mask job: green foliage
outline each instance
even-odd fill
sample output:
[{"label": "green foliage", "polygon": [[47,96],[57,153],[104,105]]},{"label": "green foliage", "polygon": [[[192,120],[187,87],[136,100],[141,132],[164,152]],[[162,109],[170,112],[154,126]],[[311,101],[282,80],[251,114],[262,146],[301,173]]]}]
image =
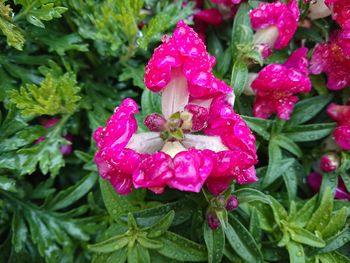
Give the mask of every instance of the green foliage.
[{"label": "green foliage", "polygon": [[54,76],[50,73],[47,73],[44,80],[40,82],[40,86],[33,84],[27,84],[26,86],[22,86],[19,91],[13,90],[9,91],[9,97],[12,103],[14,103],[24,116],[49,115],[66,114],[70,114],[74,112],[81,97],[77,95],[80,89],[77,85],[75,73],[66,73],[58,77]]}]

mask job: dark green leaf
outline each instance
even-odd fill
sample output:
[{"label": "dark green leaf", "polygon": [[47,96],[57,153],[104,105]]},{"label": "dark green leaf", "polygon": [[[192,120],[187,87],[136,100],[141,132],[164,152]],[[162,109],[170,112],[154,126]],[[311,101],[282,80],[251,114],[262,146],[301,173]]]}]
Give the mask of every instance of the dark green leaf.
[{"label": "dark green leaf", "polygon": [[223,253],[225,245],[225,234],[224,236],[223,228],[221,227],[215,230],[209,228],[207,223],[204,223],[204,239],[207,247],[208,255],[208,262],[211,263],[220,263],[223,256]]},{"label": "dark green leaf", "polygon": [[231,76],[230,86],[233,87],[236,96],[240,96],[241,95],[248,80],[248,68],[246,62],[243,60],[237,60],[234,64],[232,69]]},{"label": "dark green leaf", "polygon": [[93,245],[89,245],[88,248],[90,250],[97,253],[108,253],[116,251],[126,246],[129,242],[129,237],[123,234],[124,235],[119,235]]}]

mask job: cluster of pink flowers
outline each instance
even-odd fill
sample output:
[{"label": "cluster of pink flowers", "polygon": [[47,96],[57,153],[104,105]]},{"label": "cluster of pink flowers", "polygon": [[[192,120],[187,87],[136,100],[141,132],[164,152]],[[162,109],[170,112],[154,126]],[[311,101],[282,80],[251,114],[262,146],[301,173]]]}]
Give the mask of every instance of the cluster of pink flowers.
[{"label": "cluster of pink flowers", "polygon": [[270,64],[260,71],[258,75],[251,85],[252,88],[255,93],[256,97],[253,110],[254,116],[262,118],[268,118],[271,114],[276,113],[280,119],[288,120],[293,110],[295,104],[298,100],[298,97],[294,95],[301,92],[309,92],[311,89],[311,82],[308,76],[308,61],[306,57],[307,53],[307,48],[299,48],[298,50],[294,51],[287,61],[283,64]]},{"label": "cluster of pink flowers", "polygon": [[162,108],[162,114],[156,113],[150,114],[144,122],[150,131],[137,133],[138,126],[134,115],[138,112],[137,104],[131,99],[124,100],[108,121],[105,127],[100,127],[95,131],[94,136],[98,149],[95,159],[100,175],[111,182],[118,193],[127,194],[134,188],[146,188],[156,193],[162,193],[165,187],[171,187],[182,191],[199,192],[205,183],[214,196],[221,193],[234,181],[241,184],[250,183],[257,181],[254,165],[257,161],[255,138],[242,118],[233,111],[234,98],[231,87],[213,75],[212,69],[215,64],[215,58],[209,55],[204,44],[195,32],[180,20],[172,37],[165,36],[161,45],[156,49],[145,70],[145,83],[147,88],[154,92],[161,92]]}]

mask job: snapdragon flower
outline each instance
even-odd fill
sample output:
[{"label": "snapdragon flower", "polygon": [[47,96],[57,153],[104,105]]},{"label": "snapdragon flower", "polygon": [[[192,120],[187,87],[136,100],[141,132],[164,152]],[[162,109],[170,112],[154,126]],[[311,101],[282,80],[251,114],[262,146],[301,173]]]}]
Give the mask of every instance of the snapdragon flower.
[{"label": "snapdragon flower", "polygon": [[314,20],[326,17],[331,15],[332,13],[331,9],[326,5],[325,0],[318,0],[316,1],[310,1],[309,7],[309,11],[308,16],[311,20]]},{"label": "snapdragon flower", "polygon": [[325,3],[329,6],[332,11],[332,16],[333,18],[341,27],[345,29],[345,28],[350,29],[350,1],[348,0],[325,0]]},{"label": "snapdragon flower", "polygon": [[252,83],[251,86],[256,96],[256,98],[253,109],[254,116],[262,118],[268,118],[271,114],[276,113],[280,119],[287,120],[289,119],[295,104],[298,100],[298,97],[294,95],[301,92],[309,92],[311,89],[311,82],[308,76],[308,61],[306,57],[307,53],[307,48],[300,48],[293,52],[287,61],[283,64],[271,64],[262,69],[256,78]]},{"label": "snapdragon flower", "polygon": [[313,74],[319,74],[323,72],[327,75],[327,87],[331,90],[339,90],[344,88],[350,84],[350,29],[345,30],[340,30],[336,31],[332,34],[330,42],[326,43],[319,44],[315,46],[312,58],[310,64],[310,72]]},{"label": "snapdragon flower", "polygon": [[182,191],[199,192],[205,183],[213,194],[217,195],[226,189],[233,180],[239,183],[251,183],[257,180],[254,165],[257,161],[255,142],[255,138],[242,118],[233,111],[233,96],[232,89],[213,75],[212,70],[215,60],[206,51],[205,45],[195,32],[180,20],[172,37],[163,37],[163,43],[156,49],[145,70],[145,79],[146,87],[155,92],[161,92],[162,102],[162,112],[149,114],[144,122],[150,131],[137,133],[138,126],[134,115],[138,113],[137,103],[130,99],[125,99],[108,121],[106,127],[100,127],[95,131],[94,136],[98,150],[95,156],[95,160],[100,174],[103,178],[109,180],[119,194],[127,194],[134,188],[146,188],[156,193],[162,193],[165,187],[171,187]]},{"label": "snapdragon flower", "polygon": [[272,52],[272,48],[279,49],[286,47],[292,38],[297,28],[300,14],[296,0],[291,0],[288,4],[284,4],[278,1],[273,3],[260,3],[259,7],[254,9],[250,12],[251,24],[253,28],[256,32],[254,36],[254,42],[258,48],[262,47],[262,53],[265,57]]},{"label": "snapdragon flower", "polygon": [[350,105],[346,106],[347,105],[337,105],[333,103],[328,106],[327,111],[328,115],[334,120],[338,123],[338,127],[336,127],[333,133],[335,139],[337,143],[342,149],[346,150],[350,150]]}]

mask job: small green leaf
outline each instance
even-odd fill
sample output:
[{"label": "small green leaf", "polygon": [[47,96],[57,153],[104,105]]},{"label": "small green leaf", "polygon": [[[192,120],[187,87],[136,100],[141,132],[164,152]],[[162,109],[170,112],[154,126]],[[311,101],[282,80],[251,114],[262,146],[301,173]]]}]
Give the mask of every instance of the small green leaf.
[{"label": "small green leaf", "polygon": [[211,263],[220,263],[223,256],[223,253],[225,245],[225,236],[223,230],[221,227],[215,230],[213,230],[207,226],[209,225],[205,223],[204,224],[204,239],[207,247],[208,255],[208,262]]},{"label": "small green leaf", "polygon": [[297,226],[304,227],[309,221],[311,217],[314,212],[317,202],[317,195],[316,195],[313,197],[304,204],[302,208],[297,211],[294,222]]},{"label": "small green leaf", "polygon": [[148,249],[147,249],[136,243],[133,247],[129,247],[128,249],[127,260],[128,263],[151,263],[150,255]]},{"label": "small green leaf", "polygon": [[255,201],[261,202],[266,204],[270,204],[270,201],[267,195],[260,191],[252,188],[242,188],[235,191],[234,194],[238,200],[239,204],[257,202]]},{"label": "small green leaf", "polygon": [[251,208],[250,222],[249,227],[249,231],[255,239],[257,242],[261,241],[262,234],[262,230],[260,224],[260,222],[257,209],[254,207]]},{"label": "small green leaf", "polygon": [[300,142],[315,141],[323,138],[331,133],[335,127],[335,123],[326,123],[322,124],[314,124],[300,125],[286,128],[283,130],[283,134],[287,137],[296,142]]},{"label": "small green leaf", "polygon": [[281,134],[274,137],[275,142],[282,148],[286,150],[295,155],[295,156],[300,158],[302,155],[303,154],[301,149],[300,148],[294,141],[287,137]]},{"label": "small green leaf", "polygon": [[290,263],[305,263],[305,255],[304,250],[302,245],[293,241],[291,241],[287,244],[287,248],[289,255]]},{"label": "small green leaf", "polygon": [[291,226],[293,225],[288,225],[287,227],[288,231],[290,234],[291,239],[299,243],[305,244],[314,247],[323,247],[325,246],[325,242],[320,238],[316,236],[309,231],[305,229],[299,227]]},{"label": "small green leaf", "polygon": [[331,100],[333,96],[332,94],[325,94],[327,95],[323,95],[309,98],[301,101],[296,104],[291,118],[290,119],[287,123],[288,126],[293,126],[301,124],[306,122],[316,116]]},{"label": "small green leaf", "polygon": [[343,255],[338,252],[330,252],[332,253],[321,254],[316,256],[316,258],[320,260],[321,263],[350,263],[350,259],[347,257]]},{"label": "small green leaf", "polygon": [[18,50],[22,50],[24,45],[25,39],[20,29],[13,24],[6,20],[1,17],[0,18],[0,31],[6,36],[8,45],[13,47],[17,49]]},{"label": "small green leaf", "polygon": [[161,235],[170,227],[174,219],[175,214],[174,210],[170,211],[162,218],[158,222],[153,225],[149,227],[148,235],[147,236],[151,238],[160,236]]},{"label": "small green leaf", "polygon": [[192,241],[174,233],[167,231],[160,238],[164,245],[161,249],[157,250],[157,252],[169,258],[181,261],[191,261],[198,262],[207,260],[207,253],[206,248]]},{"label": "small green leaf", "polygon": [[343,229],[346,222],[347,217],[348,217],[347,209],[348,208],[344,207],[343,208],[337,211],[331,218],[329,222],[325,227],[325,228],[321,230],[321,232],[323,239],[326,239],[336,234],[341,230]]},{"label": "small green leaf", "polygon": [[324,193],[324,195],[323,195],[319,206],[312,216],[310,220],[307,225],[306,229],[312,231],[322,231],[324,228],[328,223],[331,217],[331,214],[333,210],[333,196],[331,192],[330,188],[327,188]]},{"label": "small green leaf", "polygon": [[129,242],[129,237],[124,234],[123,235],[119,235],[103,241],[93,245],[88,245],[88,249],[94,252],[101,253],[108,253],[113,252],[122,248],[126,246]]},{"label": "small green leaf", "polygon": [[247,262],[257,263],[259,262],[263,262],[263,258],[260,250],[256,242],[247,229],[243,226],[239,220],[232,215],[230,215],[229,218],[230,223],[224,231],[227,239],[230,245],[239,256]]},{"label": "small green leaf", "polygon": [[267,130],[270,128],[271,128],[273,122],[271,120],[267,120],[253,117],[247,116],[242,116],[244,120],[245,120],[249,127],[251,129],[255,132],[261,136],[266,140],[269,140],[270,138],[270,134]]},{"label": "small green leaf", "polygon": [[240,96],[241,95],[248,80],[248,68],[246,62],[243,60],[237,60],[234,64],[232,69],[231,76],[230,86],[233,87],[236,96]]},{"label": "small green leaf", "polygon": [[142,246],[149,249],[159,249],[163,247],[163,243],[160,241],[153,239],[148,239],[150,238],[140,236],[140,237],[137,238],[137,240],[141,245]]},{"label": "small green leaf", "polygon": [[271,206],[275,220],[275,222],[279,225],[281,224],[281,220],[282,220],[286,219],[288,215],[286,210],[285,209],[276,199],[271,196],[269,196],[270,202],[271,202]]},{"label": "small green leaf", "polygon": [[348,243],[350,239],[350,230],[347,225],[341,232],[340,232],[326,240],[326,245],[325,247],[315,251],[314,254],[328,253],[329,252],[334,251],[338,249]]},{"label": "small green leaf", "polygon": [[16,192],[16,181],[13,179],[9,178],[5,176],[0,176],[0,189],[7,191]]}]

